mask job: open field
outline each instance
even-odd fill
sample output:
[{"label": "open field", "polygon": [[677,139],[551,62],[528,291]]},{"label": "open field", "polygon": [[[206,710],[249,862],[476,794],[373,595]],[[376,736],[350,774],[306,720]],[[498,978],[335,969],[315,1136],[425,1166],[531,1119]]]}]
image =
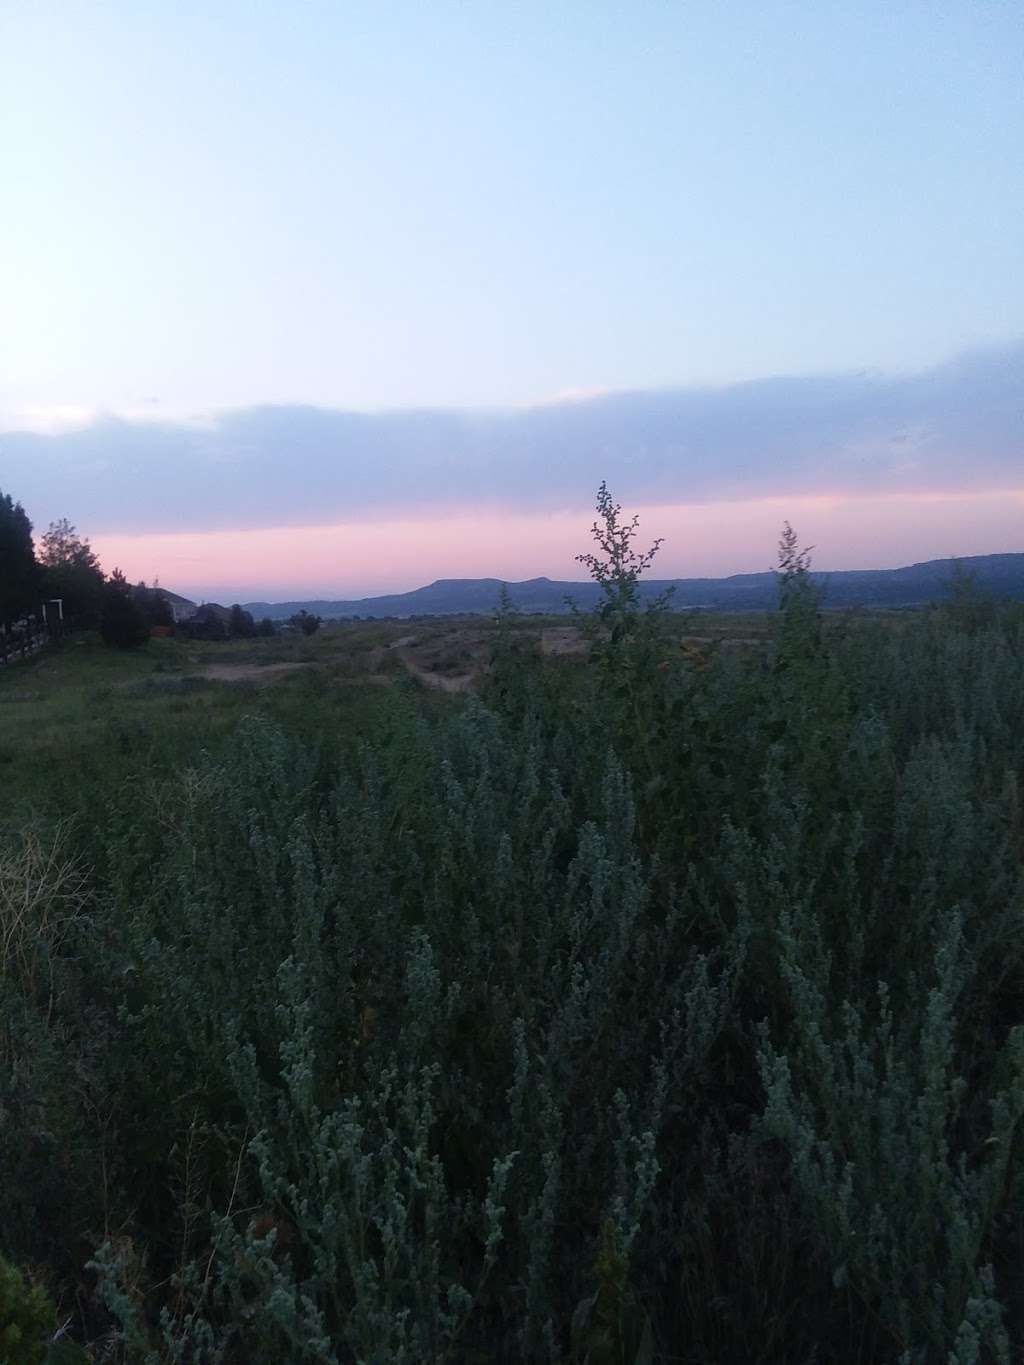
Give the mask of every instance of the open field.
[{"label": "open field", "polygon": [[[56,793],[72,789],[98,764],[127,770],[143,760],[158,770],[228,733],[243,715],[253,713],[290,719],[310,734],[329,717],[358,717],[375,704],[366,691],[412,679],[429,689],[456,694],[480,688],[488,670],[496,633],[495,621],[480,617],[444,618],[418,622],[386,621],[328,625],[313,637],[288,636],[214,643],[169,639],[152,640],[142,652],[110,651],[92,634],[0,671],[0,809],[9,813],[47,806]],[[705,613],[667,618],[668,634],[690,658],[716,648],[754,650],[767,646],[773,619],[766,613]],[[514,618],[513,635],[527,651],[568,662],[585,658],[589,647],[583,632],[560,617]],[[856,616],[857,622],[878,621],[893,630],[906,620],[903,614],[883,612]]]},{"label": "open field", "polygon": [[1008,1362],[1024,1348],[1021,1207],[1024,1191],[1024,616],[983,602],[931,613],[819,614],[798,593],[772,616],[614,619],[587,637],[560,618],[361,622],[297,636],[213,645],[168,638],[122,653],[86,637],[0,674],[0,1180],[6,1193],[0,1254],[45,1287],[69,1328],[63,1360],[205,1365],[660,1362],[852,1365]]}]

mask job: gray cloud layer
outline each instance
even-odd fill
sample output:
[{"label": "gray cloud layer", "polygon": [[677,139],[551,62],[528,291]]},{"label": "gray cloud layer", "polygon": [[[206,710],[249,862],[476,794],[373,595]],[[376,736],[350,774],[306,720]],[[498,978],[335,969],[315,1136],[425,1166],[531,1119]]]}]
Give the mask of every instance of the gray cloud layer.
[{"label": "gray cloud layer", "polygon": [[520,509],[580,505],[603,477],[624,502],[698,501],[780,495],[989,490],[1024,486],[1024,346],[1023,342],[967,356],[921,374],[893,377],[866,374],[772,379],[718,389],[625,393],[507,413],[411,411],[372,415],[308,407],[254,407],[225,413],[209,426],[143,423],[108,418],[60,435],[14,432],[0,436],[0,488],[11,491],[40,523],[64,514],[91,534],[303,525],[486,502]]}]

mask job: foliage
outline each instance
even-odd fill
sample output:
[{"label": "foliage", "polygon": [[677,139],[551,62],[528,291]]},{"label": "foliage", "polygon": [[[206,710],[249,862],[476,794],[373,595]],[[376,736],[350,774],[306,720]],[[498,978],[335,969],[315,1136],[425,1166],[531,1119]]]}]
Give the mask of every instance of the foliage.
[{"label": "foliage", "polygon": [[122,573],[116,567],[102,591],[101,606],[100,633],[105,644],[123,649],[137,647],[146,643],[149,638],[149,625],[143,610]]},{"label": "foliage", "polygon": [[55,1311],[42,1287],[36,1284],[26,1282],[20,1271],[0,1255],[0,1359],[7,1365],[43,1365],[47,1352],[47,1339],[53,1333],[56,1323]]},{"label": "foliage", "polygon": [[276,633],[276,628],[272,619],[268,617],[265,617],[260,620],[257,627],[256,634],[262,638],[272,638]]},{"label": "foliage", "polygon": [[995,600],[979,586],[976,572],[964,565],[962,561],[954,560],[952,577],[946,586],[947,600],[944,608],[960,630],[972,634],[991,626],[996,612]]},{"label": "foliage", "polygon": [[44,584],[46,597],[63,599],[65,617],[95,619],[102,609],[104,597],[104,577],[100,564],[87,539],[82,538],[69,520],[63,519],[51,524],[41,539],[39,559],[44,571]]},{"label": "foliage", "polygon": [[173,627],[175,623],[172,608],[166,596],[156,584],[149,588],[143,580],[131,590],[131,595],[139,607],[148,627]]},{"label": "foliage", "polygon": [[316,633],[322,624],[321,618],[317,615],[311,614],[304,608],[288,619],[288,624],[303,635],[308,637]]},{"label": "foliage", "polygon": [[256,637],[257,632],[255,623],[252,614],[242,608],[240,604],[236,603],[231,606],[228,627],[229,634],[233,638],[248,639]]},{"label": "foliage", "polygon": [[[640,606],[638,587],[640,578],[650,567],[662,543],[662,539],[656,539],[648,549],[638,553],[633,544],[639,531],[639,519],[636,515],[628,522],[623,522],[621,505],[614,502],[606,483],[602,481],[597,493],[597,518],[591,528],[591,534],[600,553],[587,552],[576,555],[576,561],[584,565],[601,590],[602,598],[596,609],[599,619],[612,629],[625,633],[635,628]],[[672,593],[671,588],[657,598],[648,609],[648,614],[654,614],[666,606]]]},{"label": "foliage", "polygon": [[183,631],[190,639],[214,642],[226,640],[229,635],[228,622],[225,618],[224,609],[215,604],[205,603],[198,608],[194,614],[183,623]]},{"label": "foliage", "polygon": [[658,755],[659,735],[668,721],[664,708],[668,695],[652,684],[656,673],[668,666],[663,619],[673,592],[671,588],[642,604],[639,589],[641,577],[650,567],[662,543],[656,539],[647,550],[637,552],[634,543],[639,532],[639,519],[635,515],[627,522],[622,519],[622,509],[602,481],[597,493],[597,517],[590,530],[598,552],[577,555],[601,590],[599,601],[587,618],[572,610],[591,638],[591,655],[600,679],[601,708],[619,737],[619,748],[640,786],[642,805],[659,794],[667,780]]},{"label": "foliage", "polygon": [[14,501],[11,495],[0,492],[0,627],[17,619],[27,612],[38,609],[41,584],[41,575],[35,556],[32,537],[32,525],[21,504]]},{"label": "foliage", "polygon": [[[1024,620],[1001,605],[977,623],[946,610],[865,621],[823,613],[795,534],[783,534],[779,609],[759,646],[685,648],[637,599],[620,510],[606,499],[597,562],[614,609],[589,624],[599,657],[589,664],[539,658],[509,602],[501,612],[486,695],[450,698],[409,686],[323,687],[323,673],[248,694],[202,682],[182,699],[187,656],[175,641],[154,642],[164,675],[119,658],[140,691],[108,678],[117,718],[79,702],[79,724],[98,727],[88,760],[67,740],[44,808],[0,857],[0,1033],[8,1066],[1,1070],[5,1255],[18,1264],[46,1264],[83,1337],[132,1362],[660,1362],[940,1365],[1017,1360],[1024,1349],[1022,1178],[1024,940]],[[267,647],[189,645],[200,658]],[[283,638],[277,648],[315,653],[327,642]],[[26,783],[39,752],[18,748]]]}]

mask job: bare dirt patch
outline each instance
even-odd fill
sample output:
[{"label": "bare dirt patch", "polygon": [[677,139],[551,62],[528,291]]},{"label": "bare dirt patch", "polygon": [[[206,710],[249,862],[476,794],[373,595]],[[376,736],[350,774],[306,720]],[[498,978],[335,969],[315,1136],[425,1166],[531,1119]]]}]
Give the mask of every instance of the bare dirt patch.
[{"label": "bare dirt patch", "polygon": [[410,658],[402,656],[402,662],[408,672],[425,686],[448,693],[464,693],[470,691],[477,679],[477,673],[457,675],[452,676],[418,667]]},{"label": "bare dirt patch", "polygon": [[590,654],[591,644],[577,627],[550,627],[542,630],[540,644],[541,654],[545,656],[567,656],[584,657]]},{"label": "bare dirt patch", "polygon": [[215,681],[229,682],[244,681],[259,684],[272,682],[283,675],[310,667],[310,663],[300,662],[285,662],[266,665],[239,664],[215,664],[199,669],[194,676]]}]

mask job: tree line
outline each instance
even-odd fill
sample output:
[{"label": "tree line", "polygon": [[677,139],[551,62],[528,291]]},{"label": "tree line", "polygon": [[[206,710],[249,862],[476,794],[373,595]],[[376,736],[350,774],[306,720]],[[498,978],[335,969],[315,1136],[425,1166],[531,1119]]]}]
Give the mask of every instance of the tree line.
[{"label": "tree line", "polygon": [[173,626],[173,614],[165,596],[157,588],[150,589],[143,583],[132,586],[117,567],[107,576],[89,542],[67,518],[52,522],[36,544],[32,524],[23,506],[10,493],[0,493],[0,625],[7,631],[31,619],[99,626],[106,642],[125,647],[147,640],[152,626]]},{"label": "tree line", "polygon": [[[107,576],[90,544],[66,518],[51,523],[37,543],[33,536],[33,525],[21,503],[0,490],[0,630],[17,632],[27,621],[72,622],[79,626],[98,627],[106,643],[119,647],[134,647],[147,641],[154,628],[173,630],[176,624],[172,606],[159,585],[131,584],[117,566]],[[276,627],[268,617],[258,623],[237,602],[228,611],[209,603],[181,626],[191,638],[213,640],[275,635]],[[305,636],[316,632],[321,619],[302,611],[287,623]]]}]

